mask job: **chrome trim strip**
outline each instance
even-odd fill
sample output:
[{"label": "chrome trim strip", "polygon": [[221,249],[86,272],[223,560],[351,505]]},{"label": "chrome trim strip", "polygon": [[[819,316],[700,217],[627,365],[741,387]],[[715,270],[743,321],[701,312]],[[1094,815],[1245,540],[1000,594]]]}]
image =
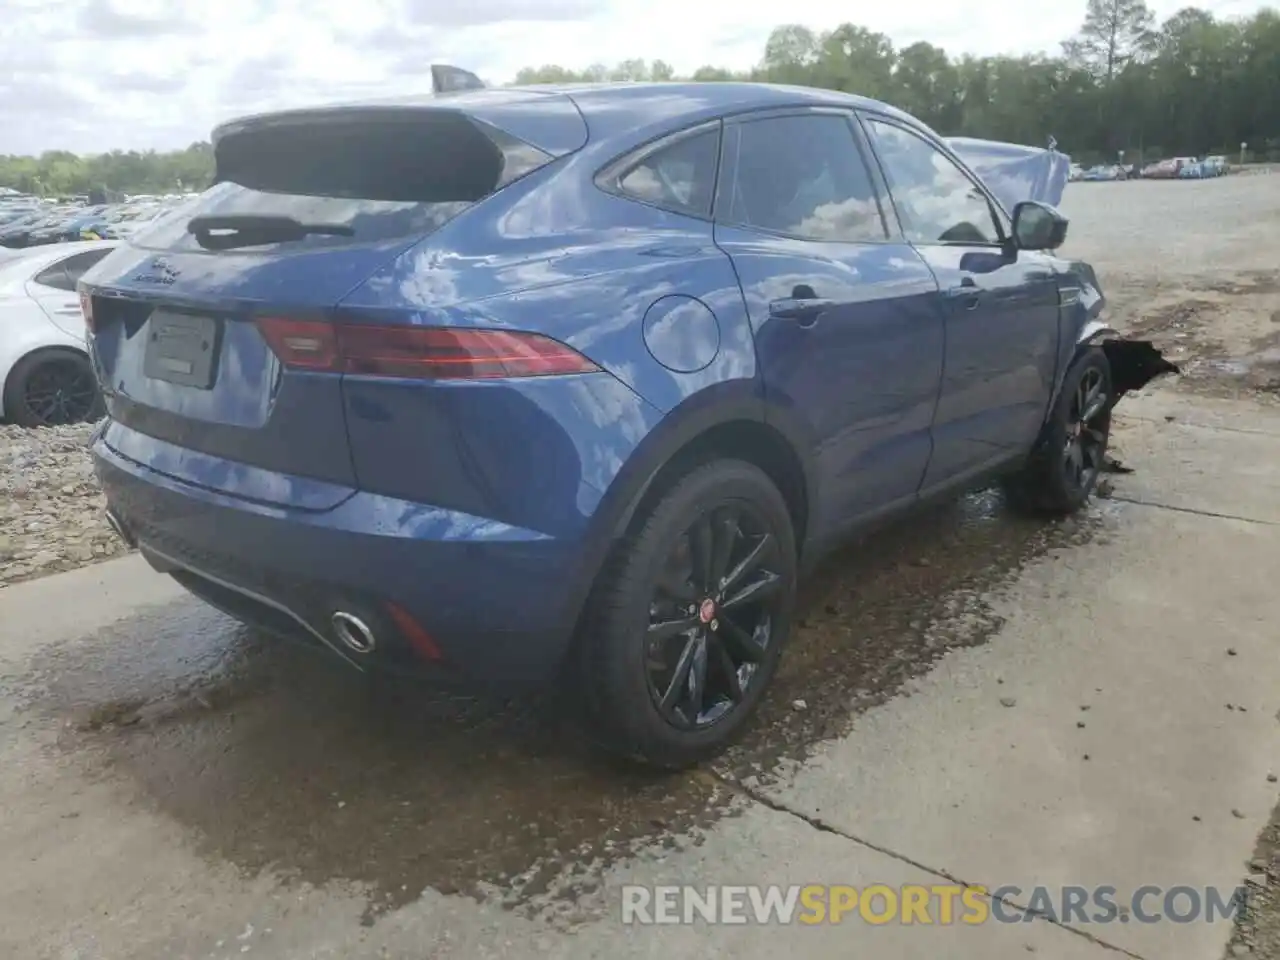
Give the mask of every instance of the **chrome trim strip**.
[{"label": "chrome trim strip", "polygon": [[140,545],[139,550],[152,554],[173,567],[204,579],[214,584],[274,609],[288,616],[354,668],[363,672],[365,668],[293,610],[279,602],[179,561],[171,556],[148,545]]}]

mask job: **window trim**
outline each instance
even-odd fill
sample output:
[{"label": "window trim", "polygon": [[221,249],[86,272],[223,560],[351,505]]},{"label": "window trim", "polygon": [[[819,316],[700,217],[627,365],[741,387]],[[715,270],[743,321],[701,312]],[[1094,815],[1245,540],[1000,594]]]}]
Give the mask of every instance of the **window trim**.
[{"label": "window trim", "polygon": [[976,175],[937,138],[929,136],[925,131],[916,129],[894,117],[871,110],[857,110],[856,114],[860,125],[866,125],[873,121],[897,128],[907,134],[915,137],[939,152],[954,165],[960,174],[971,182],[986,200],[991,218],[1000,237],[997,242],[919,241],[910,239],[886,172],[872,133],[868,128],[864,131],[869,147],[873,154],[902,235],[914,246],[949,247],[964,246],[1006,250],[1010,243],[1011,229],[1006,229],[1006,221],[1011,222],[1008,213]]},{"label": "window trim", "polygon": [[[724,122],[718,117],[710,121],[704,120],[683,128],[665,133],[631,149],[610,161],[597,171],[593,179],[597,188],[612,196],[671,214],[688,217],[704,222],[713,222],[715,202],[723,166]],[[621,189],[622,178],[654,155],[683,141],[713,132],[716,137],[716,167],[713,177],[710,205],[704,214],[644,199]]]},{"label": "window trim", "polygon": [[[713,212],[716,223],[769,236],[809,243],[836,244],[890,244],[903,242],[900,229],[895,230],[896,217],[891,221],[885,210],[884,187],[878,163],[872,163],[868,153],[869,145],[864,142],[865,135],[858,124],[852,108],[824,106],[773,108],[741,112],[725,118],[725,129],[722,139],[718,181]],[[744,125],[772,120],[808,116],[836,116],[844,121],[857,156],[866,171],[881,222],[883,237],[874,239],[819,238],[788,233],[734,220],[722,215],[722,186],[737,182],[737,158],[728,156],[730,144],[737,144]]]}]

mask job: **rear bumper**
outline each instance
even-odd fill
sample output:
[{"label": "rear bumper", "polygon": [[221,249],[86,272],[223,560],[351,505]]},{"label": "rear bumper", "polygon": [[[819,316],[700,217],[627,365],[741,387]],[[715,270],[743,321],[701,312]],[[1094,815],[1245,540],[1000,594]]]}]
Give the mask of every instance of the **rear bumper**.
[{"label": "rear bumper", "polygon": [[[111,513],[155,568],[167,572],[198,596],[238,618],[267,629],[324,645],[356,667],[402,670],[471,685],[505,689],[540,685],[554,676],[567,650],[583,594],[582,544],[427,505],[357,492],[331,510],[307,511],[255,503],[184,483],[122,456],[105,443],[99,431],[91,449]],[[331,621],[336,610],[353,614],[370,626],[378,641],[372,652],[359,653],[343,644]]]}]

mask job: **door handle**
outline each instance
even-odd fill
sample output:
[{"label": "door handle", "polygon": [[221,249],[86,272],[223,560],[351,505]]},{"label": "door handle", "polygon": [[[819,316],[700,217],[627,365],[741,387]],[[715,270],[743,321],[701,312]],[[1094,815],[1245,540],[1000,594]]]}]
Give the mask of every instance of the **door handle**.
[{"label": "door handle", "polygon": [[950,300],[966,310],[973,310],[978,306],[981,299],[981,291],[971,277],[964,277],[957,286],[950,287],[945,292],[945,296]]},{"label": "door handle", "polygon": [[835,302],[827,299],[817,298],[788,298],[772,301],[770,305],[770,315],[775,318],[795,320],[807,323],[815,322],[820,314],[833,307]]}]

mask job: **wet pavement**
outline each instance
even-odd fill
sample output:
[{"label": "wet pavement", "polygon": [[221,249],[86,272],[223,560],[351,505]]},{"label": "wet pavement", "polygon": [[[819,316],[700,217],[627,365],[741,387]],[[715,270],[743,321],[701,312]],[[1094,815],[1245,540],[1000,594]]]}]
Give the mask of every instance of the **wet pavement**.
[{"label": "wet pavement", "polygon": [[989,490],[930,511],[832,556],[805,585],[800,624],[760,718],[743,742],[703,775],[672,777],[645,773],[600,757],[585,745],[553,699],[495,702],[425,688],[412,682],[351,672],[323,654],[252,633],[194,600],[183,599],[108,627],[82,642],[41,651],[14,689],[25,708],[58,723],[60,750],[97,753],[104,768],[133,781],[156,811],[190,829],[201,851],[253,873],[268,868],[312,885],[351,880],[369,891],[364,921],[416,899],[425,888],[498,900],[529,913],[553,912],[599,884],[602,870],[641,847],[675,843],[736,810],[735,782],[766,783],[781,764],[803,760],[813,744],[845,734],[857,714],[883,701],[953,647],[980,644],[1001,625],[984,598],[1032,557],[1098,536],[1115,508],[1102,501],[1081,517],[1049,525],[1010,514],[998,493]]},{"label": "wet pavement", "polygon": [[[803,587],[802,619],[762,713],[744,740],[708,770],[655,776],[601,758],[583,743],[552,697],[498,703],[351,672],[317,652],[256,635],[191,599],[133,557],[0,592],[6,636],[0,647],[0,850],[22,870],[0,871],[0,955],[28,957],[317,957],[648,956],[616,922],[620,882],[1007,882],[1233,883],[1276,799],[1262,775],[1280,749],[1280,670],[1265,653],[1276,606],[1268,570],[1279,566],[1280,423],[1238,404],[1159,393],[1126,400],[1115,453],[1136,473],[1106,478],[1110,490],[1079,517],[1049,524],[1012,515],[996,492],[974,494],[872,536],[829,559]],[[881,956],[1089,956],[1118,949],[1143,957],[1210,956],[1231,930],[1072,930],[1041,922],[951,934],[908,928],[830,928],[808,939],[810,956],[844,956],[854,942]],[[795,948],[794,930],[663,929],[667,955],[693,957],[730,949],[749,957]],[[1250,705],[1250,712],[1223,712],[1221,701]],[[1238,562],[1233,582],[1218,574]]]}]

